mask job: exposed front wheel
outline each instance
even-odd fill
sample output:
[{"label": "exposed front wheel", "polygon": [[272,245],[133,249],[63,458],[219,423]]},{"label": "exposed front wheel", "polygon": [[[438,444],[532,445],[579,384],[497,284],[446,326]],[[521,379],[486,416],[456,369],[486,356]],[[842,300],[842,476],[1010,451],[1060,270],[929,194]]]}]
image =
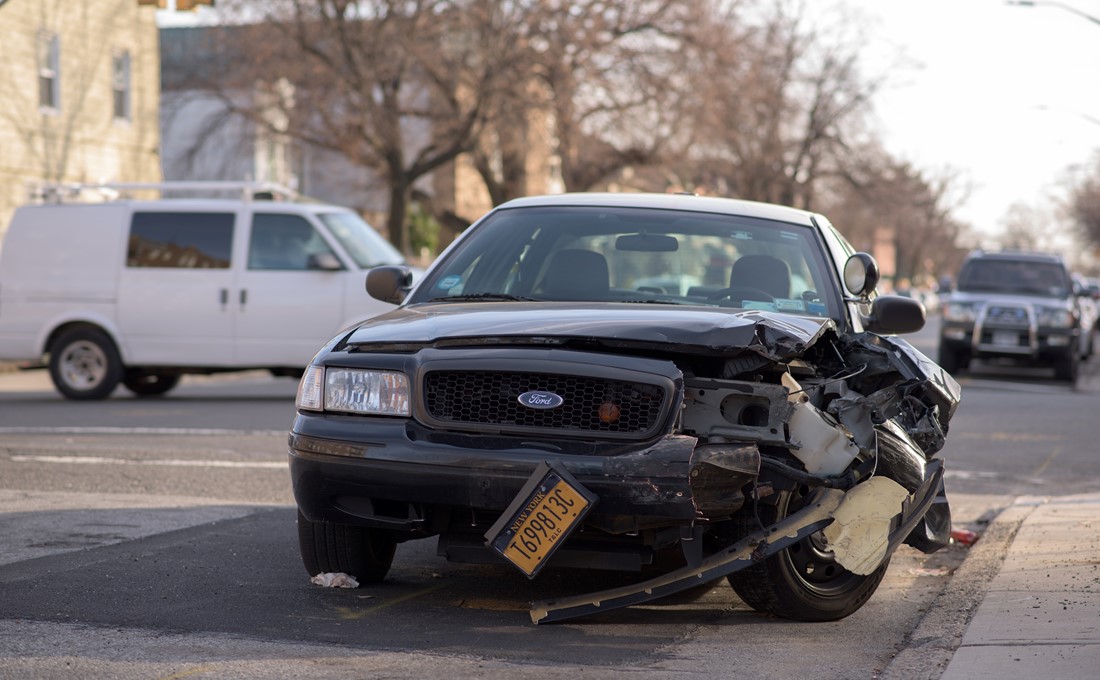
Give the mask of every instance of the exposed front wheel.
[{"label": "exposed front wheel", "polygon": [[396,539],[392,533],[382,530],[350,525],[345,525],[322,521],[316,522],[308,520],[299,509],[297,519],[300,552],[305,567],[312,577],[320,573],[341,572],[354,577],[361,583],[379,582],[384,579],[390,568],[396,550]]},{"label": "exposed front wheel", "polygon": [[[840,565],[826,548],[823,537],[818,532],[759,563],[728,576],[728,581],[740,598],[753,609],[791,620],[816,622],[838,620],[855,612],[867,602],[876,590],[884,576],[889,563],[888,559],[869,575],[854,574]],[[759,504],[760,522],[769,525],[800,509],[812,494],[809,487],[801,486],[791,491],[780,492],[777,505]],[[740,536],[759,528],[750,505],[733,518],[733,530]]]},{"label": "exposed front wheel", "polygon": [[122,383],[137,396],[158,396],[164,394],[172,389],[179,383],[181,378],[179,374],[143,371],[138,369],[127,370]]},{"label": "exposed front wheel", "polygon": [[123,368],[117,349],[108,335],[97,328],[79,327],[63,332],[50,347],[49,373],[55,386],[66,398],[78,400],[103,399],[110,395],[123,377]]}]

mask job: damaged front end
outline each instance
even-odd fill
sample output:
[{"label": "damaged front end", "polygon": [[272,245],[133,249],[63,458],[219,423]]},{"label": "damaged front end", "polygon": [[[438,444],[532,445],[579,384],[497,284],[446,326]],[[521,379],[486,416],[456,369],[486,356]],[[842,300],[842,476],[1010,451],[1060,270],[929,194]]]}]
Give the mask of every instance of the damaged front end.
[{"label": "damaged front end", "polygon": [[697,361],[684,375],[684,395],[676,434],[696,438],[687,467],[687,493],[696,514],[690,526],[679,529],[685,566],[645,582],[604,592],[536,603],[531,614],[536,624],[557,621],[657,599],[724,576],[748,605],[789,619],[817,621],[841,619],[861,607],[877,587],[896,548],[903,543],[931,553],[949,543],[950,512],[943,486],[943,462],[934,456],[942,448],[949,422],[959,402],[960,389],[951,377],[903,341],[870,334],[842,337],[827,325],[810,335],[792,335],[781,321],[764,314],[757,321],[748,351],[734,352],[702,378]]}]

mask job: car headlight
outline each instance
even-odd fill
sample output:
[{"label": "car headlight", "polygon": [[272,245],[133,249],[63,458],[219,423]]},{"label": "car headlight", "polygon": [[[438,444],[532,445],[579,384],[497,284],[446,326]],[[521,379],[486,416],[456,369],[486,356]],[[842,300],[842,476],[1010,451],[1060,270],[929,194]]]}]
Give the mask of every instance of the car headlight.
[{"label": "car headlight", "polygon": [[973,322],[976,318],[976,305],[971,303],[966,303],[952,302],[944,306],[941,313],[944,320],[955,322]]},{"label": "car headlight", "polygon": [[1035,308],[1038,325],[1055,328],[1070,328],[1075,325],[1076,319],[1073,313],[1067,309],[1054,307],[1037,307]]},{"label": "car headlight", "polygon": [[408,377],[403,373],[395,372],[314,366],[309,366],[300,381],[296,402],[297,407],[304,410],[340,412],[379,415],[408,416],[410,412]]}]

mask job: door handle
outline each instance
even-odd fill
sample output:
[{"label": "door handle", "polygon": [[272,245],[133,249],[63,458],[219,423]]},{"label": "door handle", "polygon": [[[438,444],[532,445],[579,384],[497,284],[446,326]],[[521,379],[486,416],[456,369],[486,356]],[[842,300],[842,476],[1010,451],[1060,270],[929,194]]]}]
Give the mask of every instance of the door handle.
[{"label": "door handle", "polygon": [[227,288],[221,288],[220,291],[220,302],[223,306],[227,304],[229,296],[229,292]]},{"label": "door handle", "polygon": [[241,289],[239,293],[239,302],[242,307],[247,303],[247,289]]}]

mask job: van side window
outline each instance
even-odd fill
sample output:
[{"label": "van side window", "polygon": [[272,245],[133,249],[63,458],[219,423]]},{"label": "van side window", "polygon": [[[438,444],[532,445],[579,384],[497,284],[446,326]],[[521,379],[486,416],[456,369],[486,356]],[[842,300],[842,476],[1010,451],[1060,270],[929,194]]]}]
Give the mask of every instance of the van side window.
[{"label": "van side window", "polygon": [[230,267],[231,248],[235,214],[229,213],[174,212],[134,212],[128,243],[127,266],[169,268],[222,269]]},{"label": "van side window", "polygon": [[249,270],[312,270],[310,257],[326,253],[335,257],[332,250],[320,235],[306,219],[296,215],[273,213],[258,213],[254,215],[249,244],[248,266]]}]

